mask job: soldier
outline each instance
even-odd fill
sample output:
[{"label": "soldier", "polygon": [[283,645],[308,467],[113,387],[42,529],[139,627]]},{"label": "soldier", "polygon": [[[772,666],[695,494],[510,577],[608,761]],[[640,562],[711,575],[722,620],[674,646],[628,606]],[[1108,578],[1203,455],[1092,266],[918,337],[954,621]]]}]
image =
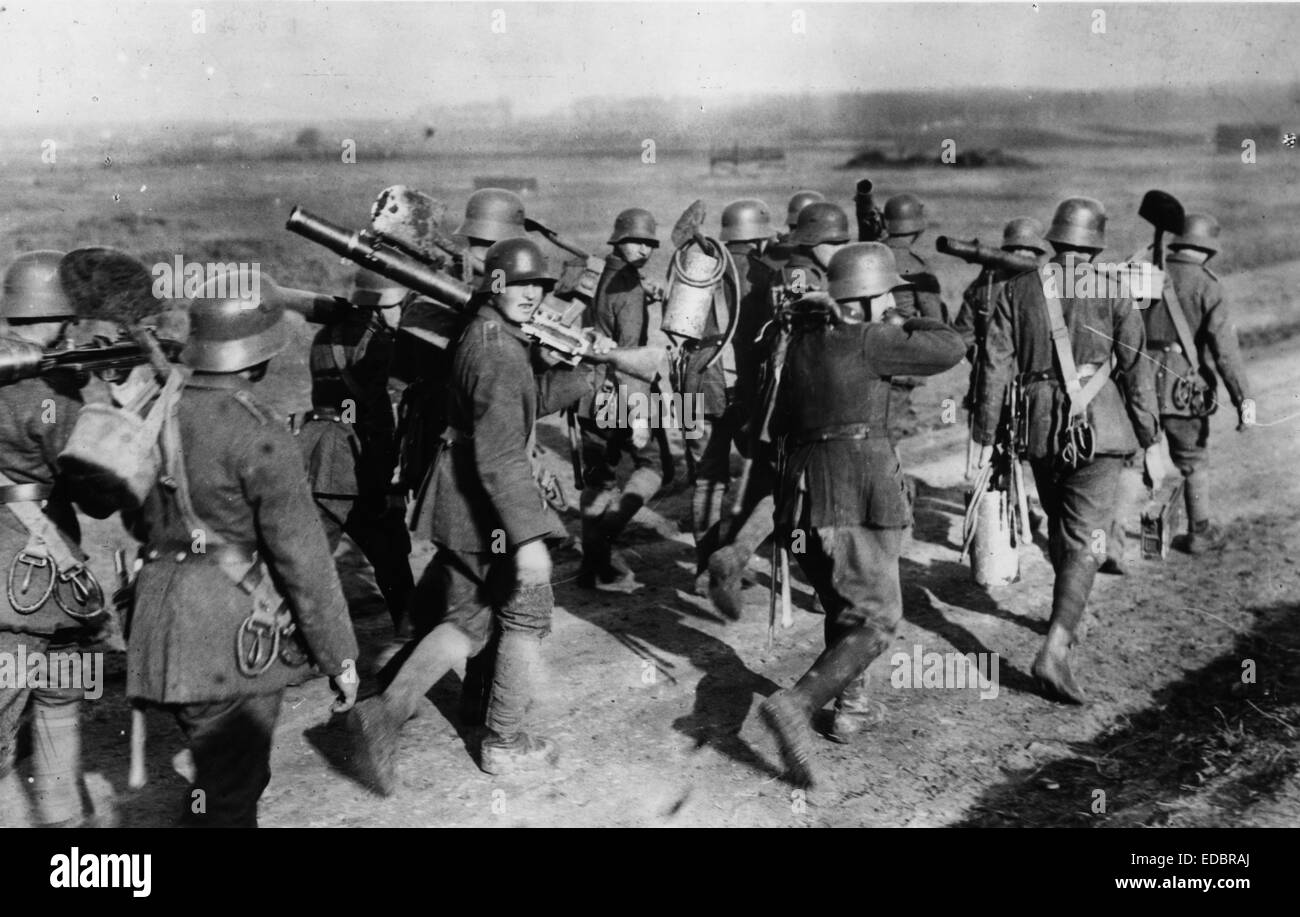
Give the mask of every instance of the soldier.
[{"label": "soldier", "polygon": [[[446,420],[446,395],[452,358],[450,353],[417,342],[411,336],[401,336],[396,344],[393,375],[411,382],[403,393],[399,410],[401,477],[405,488],[413,493],[419,490],[430,467]],[[459,273],[469,282],[476,282],[481,275],[477,271],[488,247],[498,241],[526,235],[524,205],[518,195],[507,190],[488,188],[475,191],[468,200],[463,221],[454,233],[467,243],[467,255],[458,267]],[[441,310],[431,313],[444,324],[435,331],[452,341],[457,340],[467,320]]]},{"label": "soldier", "polygon": [[[741,285],[733,305],[725,295],[715,295],[714,306],[704,326],[705,338],[682,344],[681,369],[675,382],[676,391],[699,399],[702,417],[699,429],[685,439],[687,468],[694,482],[692,526],[696,549],[695,594],[707,597],[709,583],[708,560],[721,544],[722,507],[731,481],[730,455],[750,410],[740,399],[748,394],[741,380],[753,374],[739,372],[740,363],[748,360],[747,349],[752,352],[752,340],[764,317],[754,308],[768,309],[764,303],[755,306],[751,291],[751,275],[748,254],[751,250],[761,253],[761,246],[774,236],[770,210],[760,199],[741,199],[728,204],[721,217],[720,241],[731,251],[745,253],[747,260],[735,262]],[[734,320],[738,326],[732,342],[728,344],[725,331]],[[740,310],[736,317],[727,314],[733,307]]]},{"label": "soldier", "polygon": [[900,275],[908,282],[910,288],[900,291],[895,298],[899,311],[904,315],[920,315],[945,322],[949,321],[948,309],[942,300],[939,282],[924,259],[913,248],[927,226],[923,201],[913,195],[905,193],[889,198],[884,209],[884,218],[888,235],[883,242],[893,250]]},{"label": "soldier", "polygon": [[181,821],[188,826],[257,826],[257,803],[269,780],[273,733],[286,685],[300,683],[308,674],[298,635],[319,670],[330,677],[339,699],[332,708],[337,713],[350,709],[357,691],[356,643],[326,536],[311,496],[297,442],[254,398],[255,384],[288,341],[282,309],[259,300],[200,298],[191,307],[191,334],[181,356],[192,371],[163,427],[165,474],[138,512],[124,514],[129,527],[144,542],[128,654],[128,697],[171,711],[185,736],[196,769]]},{"label": "soldier", "polygon": [[[1080,704],[1087,699],[1071,673],[1070,652],[1081,637],[1085,606],[1101,558],[1095,550],[1095,533],[1108,531],[1114,514],[1117,478],[1125,457],[1144,447],[1151,462],[1159,433],[1155,392],[1149,363],[1141,357],[1145,338],[1142,321],[1130,297],[1113,295],[1091,262],[1104,247],[1105,214],[1100,202],[1090,198],[1070,198],[1059,204],[1046,237],[1056,252],[1042,271],[1019,274],[1004,285],[994,306],[981,359],[981,385],[975,429],[982,467],[990,461],[1006,388],[1017,376],[1022,394],[1020,441],[1024,442],[1049,526],[1049,551],[1055,575],[1049,633],[1031,669],[1051,697]],[[1063,294],[1096,289],[1100,295],[1081,297]]]},{"label": "soldier", "polygon": [[[884,220],[888,235],[883,241],[894,253],[899,272],[910,285],[907,289],[899,291],[895,298],[899,312],[905,316],[918,315],[945,322],[949,321],[948,309],[941,297],[940,283],[926,262],[913,248],[927,226],[923,202],[914,195],[905,193],[890,198],[884,206]],[[922,384],[919,379],[902,376],[892,380],[892,393],[889,414],[890,434],[897,440],[907,432],[910,426],[906,420],[912,412],[911,403],[913,389]]]},{"label": "soldier", "polygon": [[790,201],[785,208],[785,232],[778,235],[772,245],[768,247],[777,260],[784,260],[790,257],[790,237],[793,233],[800,220],[800,212],[804,208],[821,200],[826,200],[826,196],[818,191],[798,191],[790,196]]},{"label": "soldier", "polygon": [[407,289],[364,268],[356,272],[350,301],[354,307],[315,335],[310,353],[313,409],[295,420],[295,429],[306,460],[311,487],[332,553],[346,532],[372,563],[377,581],[399,636],[409,635],[406,608],[414,583],[409,563],[411,541],[405,522],[405,499],[392,482],[397,462],[393,409],[387,388],[396,330]]},{"label": "soldier", "polygon": [[591,389],[590,374],[561,366],[538,375],[535,350],[522,328],[554,281],[548,275],[543,254],[530,239],[511,239],[493,245],[486,254],[484,278],[475,297],[478,307],[455,349],[448,408],[449,423],[431,475],[429,492],[416,525],[433,540],[437,551],[416,587],[417,601],[429,602],[440,622],[418,643],[384,692],[360,703],[352,716],[352,728],[366,738],[365,772],[379,791],[391,794],[395,784],[396,736],[423,696],[448,670],[481,652],[496,631],[500,637],[487,714],[487,730],[480,747],[480,766],[487,774],[504,774],[554,763],[557,751],[552,741],[524,732],[525,714],[536,685],[541,639],[549,633],[553,603],[550,559],[544,538],[564,531],[540,494],[530,463],[536,417],[571,404]]},{"label": "soldier", "polygon": [[709,561],[709,596],[718,608],[734,620],[740,616],[742,577],[749,559],[773,530],[770,498],[775,482],[775,455],[770,443],[761,442],[761,429],[765,407],[759,394],[759,375],[764,360],[770,357],[774,335],[769,334],[761,345],[753,342],[775,312],[806,294],[826,289],[826,269],[834,253],[851,241],[848,213],[834,203],[819,201],[803,206],[788,241],[790,256],[779,265],[759,259],[750,270],[753,293],[741,316],[748,316],[745,323],[737,332],[737,353],[740,370],[737,388],[740,402],[750,414],[746,421],[746,434],[740,441],[750,461],[739,511],[733,518],[727,545],[714,552]]},{"label": "soldier", "polygon": [[788,777],[799,786],[814,783],[812,718],[828,701],[837,700],[833,735],[844,740],[867,710],[861,691],[866,668],[887,646],[902,615],[899,558],[903,531],[910,525],[910,511],[904,496],[902,473],[885,426],[890,376],[901,374],[931,375],[959,363],[963,352],[961,337],[944,323],[919,316],[904,320],[896,314],[893,291],[905,285],[889,248],[879,243],[854,243],[838,251],[829,264],[828,292],[807,297],[791,310],[792,329],[773,427],[784,438],[776,507],[779,538],[800,537],[802,549],[794,552],[825,608],[825,650],[793,688],[777,691],[762,704],[761,715],[778,740]]},{"label": "soldier", "polygon": [[[627,592],[640,588],[631,570],[613,550],[615,540],[644,504],[653,497],[672,470],[663,464],[671,458],[649,426],[649,418],[619,412],[619,402],[627,403],[629,395],[649,396],[650,386],[634,378],[624,377],[608,366],[597,372],[597,391],[604,404],[579,412],[586,456],[586,486],[581,498],[583,561],[577,582],[587,588]],[[647,210],[633,207],[618,214],[608,243],[615,248],[607,257],[589,312],[591,319],[588,323],[621,347],[636,347],[659,341],[661,309],[647,292],[640,272],[658,245],[654,216]],[[630,456],[634,468],[620,494],[615,471],[624,455]],[[632,429],[614,429],[598,420],[603,417],[632,416]]]},{"label": "soldier", "polygon": [[[78,641],[92,634],[70,589],[56,581],[56,571],[83,581],[87,575],[79,545],[79,524],[64,480],[58,475],[55,459],[65,444],[82,403],[79,380],[67,372],[0,385],[0,502],[0,557],[9,576],[8,598],[0,598],[0,651],[9,661],[12,675],[22,654],[31,660],[47,653],[78,652]],[[65,684],[27,684],[30,665],[22,665],[23,682],[0,685],[0,779],[5,791],[0,800],[0,825],[13,826],[24,821],[18,812],[4,812],[5,804],[18,805],[22,793],[14,788],[16,739],[25,709],[31,706],[31,789],[37,822],[47,826],[83,825],[79,716],[84,691]],[[6,337],[48,349],[59,344],[76,315],[57,274],[62,252],[38,251],[19,256],[4,274],[0,312]],[[49,666],[51,677],[61,667]],[[64,611],[66,604],[79,616]]]},{"label": "soldier", "polygon": [[[1183,477],[1188,533],[1175,542],[1190,554],[1199,555],[1223,541],[1223,531],[1211,523],[1208,466],[1209,415],[1217,405],[1218,379],[1209,366],[1212,357],[1239,417],[1239,432],[1252,421],[1247,404],[1251,399],[1232,315],[1218,279],[1206,264],[1218,252],[1220,225],[1213,216],[1203,213],[1186,213],[1184,232],[1170,243],[1171,254],[1164,260],[1168,283],[1162,300],[1141,312],[1145,327],[1147,352],[1156,366],[1156,385],[1161,421],[1173,463]],[[1102,572],[1124,574],[1124,517],[1142,490],[1137,469],[1127,469],[1121,477],[1119,506]],[[1187,356],[1187,348],[1194,347],[1199,364],[1194,368]],[[1181,321],[1175,319],[1173,309],[1181,311]],[[1195,398],[1186,395],[1197,390]]]},{"label": "soldier", "polygon": [[[979,357],[987,330],[988,318],[1001,287],[1015,274],[1003,267],[985,265],[964,292],[961,305],[953,326],[962,336],[967,348],[967,357],[971,370],[966,405],[967,411],[973,411],[978,392],[977,371]],[[1038,220],[1027,217],[1017,217],[1009,221],[1004,228],[1001,247],[1003,251],[1039,259],[1046,254],[1046,244],[1042,237],[1044,227]]]}]

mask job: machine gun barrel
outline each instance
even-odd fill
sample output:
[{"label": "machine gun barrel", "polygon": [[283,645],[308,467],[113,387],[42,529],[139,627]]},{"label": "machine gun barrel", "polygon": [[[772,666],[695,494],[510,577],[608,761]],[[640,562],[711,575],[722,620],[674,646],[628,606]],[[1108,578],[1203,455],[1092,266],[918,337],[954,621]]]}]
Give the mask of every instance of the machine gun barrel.
[{"label": "machine gun barrel", "polygon": [[[48,374],[56,371],[93,372],[134,366],[149,362],[149,355],[137,342],[129,341],[90,345],[60,350],[45,350],[38,345],[25,341],[10,339],[0,339],[0,385]],[[173,350],[167,356],[174,357],[178,346],[171,342],[165,342],[164,347],[170,346]]]},{"label": "machine gun barrel", "polygon": [[976,240],[967,241],[941,236],[935,240],[936,251],[959,258],[970,263],[977,263],[985,266],[998,267],[1017,272],[1023,272],[1037,269],[1039,265],[1036,259],[1008,252],[982,244]]},{"label": "machine gun barrel", "polygon": [[369,232],[348,230],[295,206],[288,219],[285,228],[324,247],[337,254],[426,296],[454,310],[459,310],[468,304],[472,292],[469,286],[376,239]]}]

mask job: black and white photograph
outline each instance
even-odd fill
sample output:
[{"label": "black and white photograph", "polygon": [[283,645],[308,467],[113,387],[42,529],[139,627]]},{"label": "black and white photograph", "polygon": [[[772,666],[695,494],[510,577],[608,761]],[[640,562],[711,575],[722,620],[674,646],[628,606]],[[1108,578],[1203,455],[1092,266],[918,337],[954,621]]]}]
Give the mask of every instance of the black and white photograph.
[{"label": "black and white photograph", "polygon": [[[349,827],[1226,829],[1300,826],[1300,54],[1300,5],[1287,3],[919,2],[305,2],[0,0],[0,827],[15,828]],[[1096,878],[1110,888],[1147,876],[1191,889],[1249,888],[1250,854],[1225,831],[1211,848],[1139,843]],[[66,845],[48,867],[50,887],[147,887],[147,868],[110,869]]]}]

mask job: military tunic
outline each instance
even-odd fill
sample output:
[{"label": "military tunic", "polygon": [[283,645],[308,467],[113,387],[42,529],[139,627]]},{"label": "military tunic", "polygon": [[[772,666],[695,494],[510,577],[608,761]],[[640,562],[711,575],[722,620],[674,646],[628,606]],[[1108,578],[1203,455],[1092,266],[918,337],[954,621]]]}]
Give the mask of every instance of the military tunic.
[{"label": "military tunic", "polygon": [[413,582],[409,561],[411,545],[403,513],[389,503],[397,455],[393,412],[388,390],[389,371],[394,351],[394,336],[375,310],[350,308],[340,321],[318,331],[310,352],[313,409],[298,432],[312,490],[332,552],[345,532],[356,542],[375,568],[376,581],[396,622],[403,617]]},{"label": "military tunic", "polygon": [[306,667],[290,667],[278,658],[266,673],[253,677],[241,673],[236,660],[236,634],[252,609],[252,599],[217,566],[225,541],[233,552],[255,550],[267,565],[315,664],[327,675],[341,674],[343,660],[356,658],[357,646],[327,540],[311,497],[298,446],[291,435],[252,399],[250,382],[238,375],[193,374],[184,387],[176,413],[194,511],[208,535],[193,532],[169,490],[160,483],[127,523],[146,546],[137,585],[132,633],[128,651],[128,696],[163,705],[175,713],[196,761],[195,787],[206,791],[206,813],[195,813],[186,798],[185,821],[208,825],[255,825],[257,801],[270,778],[269,761],[273,730],[284,686],[303,680]]},{"label": "military tunic", "polygon": [[[55,459],[65,445],[82,402],[76,379],[66,373],[51,377],[27,379],[0,386],[0,470],[16,484],[51,487],[43,510],[57,525],[74,556],[85,557],[78,548],[79,524],[64,483],[57,475]],[[79,704],[85,691],[62,687],[0,687],[0,778],[13,769],[18,732],[30,699],[32,707],[33,786],[39,819],[46,824],[74,820],[80,816],[79,761],[69,759],[68,728],[75,735]],[[33,613],[21,614],[12,608],[4,591],[0,591],[0,650],[12,659],[24,652],[29,660],[49,651],[74,651],[77,637],[86,633],[84,626],[61,610],[51,596]],[[0,575],[7,576],[13,559],[28,545],[29,532],[12,512],[0,507]],[[46,571],[34,570],[33,583],[43,583]],[[13,825],[19,822],[0,813],[0,821]],[[21,566],[16,573],[19,589],[23,574]]]},{"label": "military tunic", "polygon": [[[417,585],[417,603],[430,605],[441,621],[455,624],[471,638],[477,654],[492,636],[494,617],[514,590],[513,555],[519,546],[551,535],[564,536],[562,524],[541,494],[530,461],[536,418],[574,403],[591,389],[591,372],[564,366],[546,370],[535,361],[533,345],[522,330],[485,304],[473,316],[455,349],[447,410],[449,425],[419,504],[415,526],[435,543],[437,552]],[[549,606],[533,625],[541,634],[550,630]]]},{"label": "military tunic", "polygon": [[[1110,376],[1086,408],[1086,418],[1094,433],[1094,457],[1071,466],[1060,460],[1069,406],[1052,340],[1041,271],[1030,271],[1009,279],[997,297],[981,359],[981,384],[974,436],[982,445],[994,442],[1006,390],[1013,376],[1020,375],[1024,388],[1022,424],[1026,426],[1025,440],[1040,500],[1049,520],[1049,551],[1056,576],[1053,597],[1053,621],[1073,634],[1079,627],[1097,568],[1107,552],[1096,536],[1111,529],[1118,477],[1126,456],[1157,441],[1159,429],[1153,377],[1149,362],[1142,358],[1145,338],[1142,320],[1130,299],[1119,297],[1059,297],[1074,359],[1081,379],[1107,364],[1114,364]],[[1076,289],[1090,284],[1100,291],[1094,266],[1060,253],[1049,262],[1074,272]]]},{"label": "military tunic", "polygon": [[797,529],[805,535],[803,550],[793,552],[816,590],[826,612],[825,632],[828,646],[855,628],[868,628],[878,636],[891,634],[902,614],[898,569],[902,532],[912,521],[902,471],[885,426],[891,376],[899,374],[929,375],[945,371],[963,358],[961,336],[941,322],[915,317],[902,325],[871,323],[795,327],[789,347],[773,426],[784,448],[776,500],[776,530],[786,539]]}]

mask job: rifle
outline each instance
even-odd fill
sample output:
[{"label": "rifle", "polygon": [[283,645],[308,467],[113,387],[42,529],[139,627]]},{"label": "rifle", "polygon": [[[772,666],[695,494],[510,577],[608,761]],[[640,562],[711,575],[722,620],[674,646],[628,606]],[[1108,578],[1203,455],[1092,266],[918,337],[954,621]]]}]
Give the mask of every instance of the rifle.
[{"label": "rifle", "polygon": [[[39,345],[19,339],[0,337],[0,385],[59,372],[97,372],[132,367],[149,362],[149,357],[141,345],[134,341],[105,342],[60,349],[44,349]],[[165,340],[162,345],[169,358],[174,358],[179,352],[181,344]]]}]

